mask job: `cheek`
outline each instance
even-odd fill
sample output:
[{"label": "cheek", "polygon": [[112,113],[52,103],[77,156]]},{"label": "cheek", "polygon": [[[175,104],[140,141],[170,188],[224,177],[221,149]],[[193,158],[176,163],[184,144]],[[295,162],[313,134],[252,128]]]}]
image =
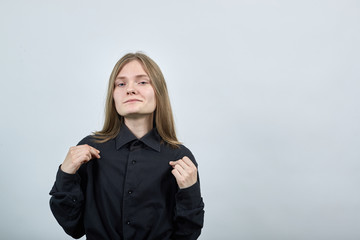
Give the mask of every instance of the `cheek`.
[{"label": "cheek", "polygon": [[157,105],[156,102],[156,97],[154,91],[152,91],[151,96],[151,102],[154,107],[155,109]]},{"label": "cheek", "polygon": [[115,107],[118,107],[119,106],[121,101],[122,101],[123,97],[121,95],[118,91],[114,90],[113,94],[113,98],[115,105]]}]

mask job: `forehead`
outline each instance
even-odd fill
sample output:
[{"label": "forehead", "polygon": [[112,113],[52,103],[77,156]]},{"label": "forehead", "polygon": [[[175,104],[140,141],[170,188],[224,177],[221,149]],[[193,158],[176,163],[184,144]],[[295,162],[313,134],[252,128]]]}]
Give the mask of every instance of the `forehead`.
[{"label": "forehead", "polygon": [[148,75],[144,69],[142,64],[137,60],[133,60],[125,64],[119,72],[117,76],[118,77],[124,76],[129,77],[136,75]]}]

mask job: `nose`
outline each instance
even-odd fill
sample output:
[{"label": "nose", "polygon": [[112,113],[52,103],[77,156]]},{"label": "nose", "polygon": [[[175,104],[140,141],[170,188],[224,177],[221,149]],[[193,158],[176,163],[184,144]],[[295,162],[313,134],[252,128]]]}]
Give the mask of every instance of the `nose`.
[{"label": "nose", "polygon": [[132,83],[130,83],[126,86],[128,86],[127,89],[127,95],[131,95],[136,94],[136,91]]}]

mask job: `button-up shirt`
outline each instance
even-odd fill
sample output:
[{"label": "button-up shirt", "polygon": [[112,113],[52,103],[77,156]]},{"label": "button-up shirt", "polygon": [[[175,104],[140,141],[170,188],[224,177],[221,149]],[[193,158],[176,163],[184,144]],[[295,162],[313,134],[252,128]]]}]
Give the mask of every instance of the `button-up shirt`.
[{"label": "button-up shirt", "polygon": [[178,148],[173,148],[163,141],[155,128],[138,140],[133,133],[123,124],[117,137],[104,143],[96,143],[93,136],[89,136],[80,141],[79,145],[86,144],[92,146],[100,151],[101,158],[92,160],[82,165],[76,174],[67,174],[59,168],[56,176],[56,180],[51,192],[50,207],[58,223],[62,226],[66,233],[75,238],[79,238],[85,234],[88,240],[117,239],[161,240],[170,239],[196,239],[200,234],[203,225],[204,211],[204,204],[201,197],[199,179],[193,186],[183,189],[179,189],[175,178],[171,172],[172,168],[168,163],[187,156],[197,165],[193,155],[183,144]]}]

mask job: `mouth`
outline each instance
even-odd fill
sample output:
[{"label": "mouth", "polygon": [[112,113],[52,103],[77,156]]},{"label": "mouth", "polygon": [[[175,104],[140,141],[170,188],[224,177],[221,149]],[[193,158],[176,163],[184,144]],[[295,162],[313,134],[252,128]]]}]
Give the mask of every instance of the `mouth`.
[{"label": "mouth", "polygon": [[141,102],[141,100],[137,99],[131,99],[127,100],[123,103],[128,103],[137,102]]}]

